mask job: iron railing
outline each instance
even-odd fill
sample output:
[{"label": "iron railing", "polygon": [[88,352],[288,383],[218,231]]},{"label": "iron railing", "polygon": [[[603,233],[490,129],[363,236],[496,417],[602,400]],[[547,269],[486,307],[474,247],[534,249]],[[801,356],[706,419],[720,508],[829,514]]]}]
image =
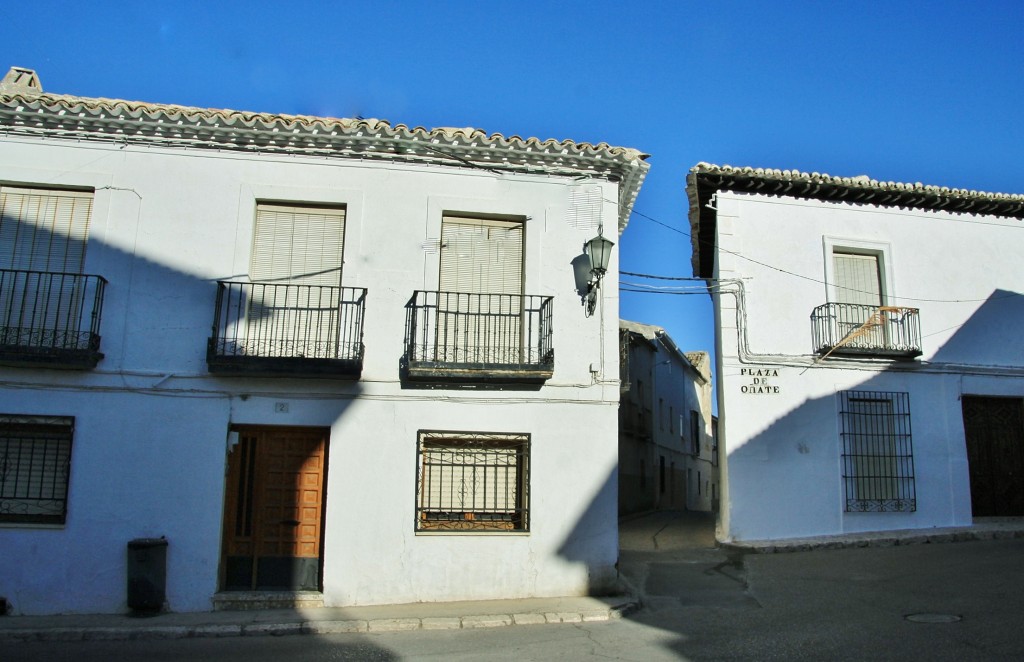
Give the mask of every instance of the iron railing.
[{"label": "iron railing", "polygon": [[814,309],[811,316],[814,351],[825,356],[833,354],[877,356],[900,358],[913,358],[922,355],[919,309],[893,306],[874,306],[844,303],[827,303]]},{"label": "iron railing", "polygon": [[406,358],[409,377],[417,377],[545,380],[551,376],[554,362],[552,321],[553,311],[553,297],[536,295],[482,294],[416,290],[407,304],[406,341]]},{"label": "iron railing", "polygon": [[417,474],[418,484],[416,531],[444,531],[529,532],[529,434],[455,433],[421,431]]},{"label": "iron railing", "polygon": [[0,361],[12,362],[50,363],[67,367],[94,367],[102,357],[100,353],[100,326],[106,279],[100,276],[72,273],[1,269],[0,274]]},{"label": "iron railing", "polygon": [[212,336],[209,340],[207,358],[210,370],[214,372],[277,373],[300,374],[307,373],[357,377],[361,372],[364,348],[362,338],[366,289],[335,286],[248,282],[218,281]]},{"label": "iron railing", "polygon": [[846,503],[845,510],[849,512],[869,512],[916,511],[916,499],[909,394],[905,392],[839,391],[841,425],[843,478]]}]

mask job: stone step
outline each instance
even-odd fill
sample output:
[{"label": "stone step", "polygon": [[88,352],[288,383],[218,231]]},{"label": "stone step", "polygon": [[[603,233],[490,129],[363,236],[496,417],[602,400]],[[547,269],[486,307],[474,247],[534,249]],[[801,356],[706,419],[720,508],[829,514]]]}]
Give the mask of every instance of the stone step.
[{"label": "stone step", "polygon": [[234,611],[280,609],[309,608],[319,608],[324,607],[323,594],[315,591],[226,591],[218,593],[213,596],[213,605],[214,611]]}]

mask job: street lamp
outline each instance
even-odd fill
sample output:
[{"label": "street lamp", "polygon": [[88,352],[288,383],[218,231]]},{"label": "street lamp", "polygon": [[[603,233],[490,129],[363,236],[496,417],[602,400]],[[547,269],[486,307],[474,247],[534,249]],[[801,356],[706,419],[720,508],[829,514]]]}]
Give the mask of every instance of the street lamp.
[{"label": "street lamp", "polygon": [[585,243],[583,247],[584,253],[572,261],[578,292],[581,296],[587,318],[592,315],[596,307],[598,292],[601,281],[607,270],[610,259],[611,250],[615,243],[602,236],[601,228],[599,234]]}]

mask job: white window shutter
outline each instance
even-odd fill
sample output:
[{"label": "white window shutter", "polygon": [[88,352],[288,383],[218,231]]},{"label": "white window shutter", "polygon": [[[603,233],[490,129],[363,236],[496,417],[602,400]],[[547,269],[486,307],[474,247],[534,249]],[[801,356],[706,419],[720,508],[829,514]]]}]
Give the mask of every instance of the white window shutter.
[{"label": "white window shutter", "polygon": [[257,210],[250,270],[250,278],[254,281],[286,282],[313,285],[339,285],[341,281],[345,223],[345,210],[340,208],[311,208],[284,205],[260,204]]},{"label": "white window shutter", "polygon": [[0,268],[41,271],[79,273],[83,270],[93,197],[91,192],[25,189],[0,186]]},{"label": "white window shutter", "polygon": [[837,302],[876,306],[882,305],[879,264],[879,260],[877,255],[834,252],[833,257],[833,269]]},{"label": "white window shutter", "polygon": [[443,218],[440,279],[440,291],[484,294],[523,294],[523,223],[519,221],[494,220],[447,216]]}]

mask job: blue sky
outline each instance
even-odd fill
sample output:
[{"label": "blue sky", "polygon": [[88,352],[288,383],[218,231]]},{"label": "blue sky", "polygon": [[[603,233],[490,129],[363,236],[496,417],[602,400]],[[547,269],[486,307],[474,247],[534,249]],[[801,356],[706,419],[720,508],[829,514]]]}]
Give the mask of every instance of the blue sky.
[{"label": "blue sky", "polygon": [[[668,276],[691,276],[684,174],[697,162],[789,169],[1012,193],[1024,193],[1024,2],[610,2],[209,2],[135,3],[38,0],[0,5],[0,69],[15,65],[36,69],[47,92],[270,112],[375,117],[413,126],[471,126],[502,134],[596,142],[633,147],[650,154],[651,170],[628,228],[619,243],[622,270]],[[621,313],[624,318],[664,326],[684,350],[714,349],[709,297],[623,293]]]}]

